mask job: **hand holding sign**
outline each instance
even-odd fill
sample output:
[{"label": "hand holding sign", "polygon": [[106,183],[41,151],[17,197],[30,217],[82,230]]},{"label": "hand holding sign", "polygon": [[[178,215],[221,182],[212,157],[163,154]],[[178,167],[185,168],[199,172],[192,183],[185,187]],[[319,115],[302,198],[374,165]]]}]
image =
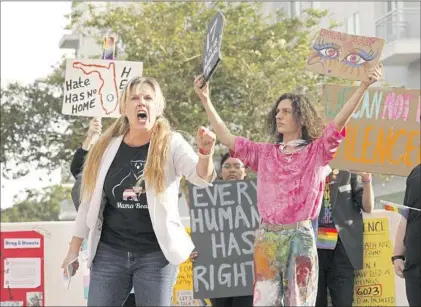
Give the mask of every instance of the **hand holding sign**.
[{"label": "hand holding sign", "polygon": [[368,81],[363,81],[360,83],[364,86],[368,88],[368,87],[381,79],[383,71],[383,65],[384,64],[380,63],[377,65],[372,69],[368,70]]},{"label": "hand holding sign", "polygon": [[91,138],[95,135],[97,135],[101,134],[102,130],[102,126],[101,121],[99,118],[93,118],[90,122],[88,132],[87,131],[87,136]]},{"label": "hand holding sign", "polygon": [[190,258],[190,261],[194,262],[198,256],[198,252],[197,251],[193,251],[190,255],[189,260]]},{"label": "hand holding sign", "polygon": [[209,99],[210,95],[209,86],[207,82],[205,80],[203,76],[204,75],[200,75],[196,77],[194,81],[194,87],[195,91],[203,103],[204,103]]},{"label": "hand holding sign", "polygon": [[209,80],[216,69],[221,59],[221,55],[220,51],[222,43],[222,37],[225,19],[223,14],[219,10],[208,26],[208,30],[206,35],[203,56],[203,74],[205,81]]}]

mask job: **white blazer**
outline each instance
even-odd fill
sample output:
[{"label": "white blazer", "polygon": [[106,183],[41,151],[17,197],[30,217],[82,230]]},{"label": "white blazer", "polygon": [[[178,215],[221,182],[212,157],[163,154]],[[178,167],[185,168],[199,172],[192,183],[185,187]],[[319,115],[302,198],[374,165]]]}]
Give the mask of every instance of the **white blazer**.
[{"label": "white blazer", "polygon": [[[198,156],[188,142],[178,133],[173,132],[171,139],[171,145],[165,167],[165,191],[158,197],[145,179],[145,184],[148,207],[154,231],[161,249],[169,262],[176,265],[180,264],[187,260],[194,249],[194,245],[190,237],[185,230],[180,217],[178,207],[178,196],[181,177],[185,176],[188,181],[198,186],[204,187],[212,185],[200,177],[195,170],[198,162]],[[123,135],[112,139],[103,155],[99,169],[93,194],[91,198],[81,202],[75,221],[74,236],[84,239],[88,237],[87,246],[88,258],[87,262],[89,269],[95,256],[101,234],[103,217],[103,212],[105,205],[105,195],[103,191],[103,187],[106,175],[123,139]],[[217,177],[214,170],[212,181]]]}]

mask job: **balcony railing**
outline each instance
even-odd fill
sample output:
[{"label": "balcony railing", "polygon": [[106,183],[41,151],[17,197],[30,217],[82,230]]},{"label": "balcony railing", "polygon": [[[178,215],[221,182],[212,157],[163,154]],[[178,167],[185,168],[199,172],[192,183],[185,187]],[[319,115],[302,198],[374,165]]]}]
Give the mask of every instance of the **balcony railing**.
[{"label": "balcony railing", "polygon": [[416,8],[405,8],[395,9],[388,13],[380,19],[376,21],[376,37],[384,38],[386,42],[390,42],[395,41],[401,39],[405,39],[420,38],[420,7]]}]

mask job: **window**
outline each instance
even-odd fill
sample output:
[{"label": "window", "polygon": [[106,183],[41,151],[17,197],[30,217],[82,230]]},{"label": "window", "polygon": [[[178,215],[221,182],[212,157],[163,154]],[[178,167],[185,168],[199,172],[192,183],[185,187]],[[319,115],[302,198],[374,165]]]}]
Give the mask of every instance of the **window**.
[{"label": "window", "polygon": [[392,11],[396,9],[397,9],[398,5],[398,1],[387,1],[386,6],[387,13]]},{"label": "window", "polygon": [[293,17],[299,17],[301,13],[301,2],[299,1],[290,1],[290,16]]},{"label": "window", "polygon": [[320,2],[318,1],[311,1],[311,7],[312,9],[316,9],[320,10],[321,8]]},{"label": "window", "polygon": [[360,35],[360,19],[359,12],[354,13],[354,14],[347,18],[346,23],[346,32],[350,34]]},{"label": "window", "polygon": [[354,34],[359,35],[360,33],[360,17],[359,12],[357,12],[353,14],[354,20]]}]

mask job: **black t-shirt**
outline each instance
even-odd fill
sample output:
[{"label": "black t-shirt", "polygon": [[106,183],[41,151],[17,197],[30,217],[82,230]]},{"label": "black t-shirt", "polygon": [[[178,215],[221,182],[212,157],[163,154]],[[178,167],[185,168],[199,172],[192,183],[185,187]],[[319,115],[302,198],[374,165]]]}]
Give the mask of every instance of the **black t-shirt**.
[{"label": "black t-shirt", "polygon": [[143,178],[143,174],[148,152],[149,144],[139,147],[131,147],[122,142],[106,176],[104,184],[104,189],[107,200],[104,210],[104,217],[101,237],[101,241],[116,248],[126,251],[135,252],[152,252],[160,249],[158,242],[153,229],[149,212],[145,190],[144,182],[137,188],[136,183]]},{"label": "black t-shirt", "polygon": [[[406,259],[409,263],[416,264],[421,264],[421,212],[416,210],[410,210],[407,219],[407,223],[406,232],[404,240],[405,246],[405,255]],[[406,186],[405,196],[404,201],[404,205],[409,207],[416,208],[421,210],[421,164],[414,168],[410,174],[407,179]]]}]

